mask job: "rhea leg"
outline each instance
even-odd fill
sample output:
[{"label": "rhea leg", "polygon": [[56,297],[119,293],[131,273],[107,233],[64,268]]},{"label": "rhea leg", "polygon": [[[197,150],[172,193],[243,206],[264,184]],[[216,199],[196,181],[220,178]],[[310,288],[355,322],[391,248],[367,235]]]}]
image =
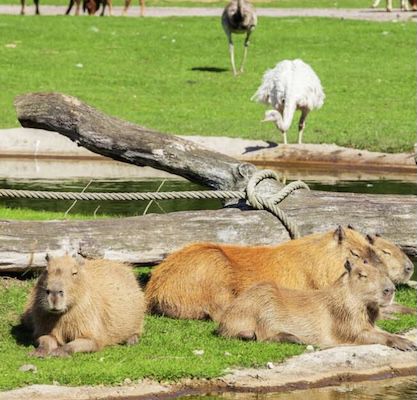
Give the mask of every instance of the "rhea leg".
[{"label": "rhea leg", "polygon": [[35,14],[38,15],[40,14],[39,9],[39,0],[34,0],[35,8]]},{"label": "rhea leg", "polygon": [[286,132],[282,132],[283,138],[283,144],[288,144],[287,138],[287,134]]},{"label": "rhea leg", "polygon": [[25,15],[25,0],[21,0],[21,10],[20,14],[23,15]]},{"label": "rhea leg", "polygon": [[390,12],[392,11],[392,0],[387,0],[387,5],[386,9],[389,13]]},{"label": "rhea leg", "polygon": [[299,122],[298,140],[298,144],[302,144],[302,139],[305,127],[305,123],[307,116],[309,112],[307,109],[302,109],[301,112],[301,116]]},{"label": "rhea leg", "polygon": [[252,31],[248,31],[246,35],[246,36],[244,44],[244,52],[242,61],[240,69],[240,72],[243,72],[244,70],[244,64],[246,60],[247,56],[248,48],[249,44],[249,40],[251,32]]},{"label": "rhea leg", "polygon": [[381,0],[375,0],[372,5],[372,8],[375,8],[379,5],[380,1]]},{"label": "rhea leg", "polygon": [[122,15],[126,15],[127,11],[130,6],[131,2],[131,0],[125,0],[125,4],[124,8],[122,12]]},{"label": "rhea leg", "polygon": [[139,0],[140,6],[140,16],[142,16],[142,18],[145,14],[145,0]]},{"label": "rhea leg", "polygon": [[231,63],[232,65],[233,73],[236,77],[237,74],[235,65],[234,52],[234,47],[232,39],[232,35],[230,31],[227,26],[224,26],[224,29],[228,40],[229,46],[229,51]]}]

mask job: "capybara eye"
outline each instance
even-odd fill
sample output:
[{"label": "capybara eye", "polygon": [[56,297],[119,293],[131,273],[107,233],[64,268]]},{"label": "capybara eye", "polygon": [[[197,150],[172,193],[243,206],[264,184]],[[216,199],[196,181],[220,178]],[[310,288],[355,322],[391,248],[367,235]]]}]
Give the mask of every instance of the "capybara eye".
[{"label": "capybara eye", "polygon": [[368,264],[368,260],[366,259],[364,259],[363,262],[364,264]]},{"label": "capybara eye", "polygon": [[77,275],[78,271],[73,271],[72,274],[73,276]]},{"label": "capybara eye", "polygon": [[360,257],[358,253],[352,250],[351,249],[351,254],[356,257],[359,258]]},{"label": "capybara eye", "polygon": [[391,252],[387,250],[383,249],[382,248],[382,252],[387,255],[391,255]]},{"label": "capybara eye", "polygon": [[363,278],[363,279],[367,278],[367,275],[365,273],[359,272],[359,278]]},{"label": "capybara eye", "polygon": [[46,294],[49,295],[50,294],[50,290],[46,289]]},{"label": "capybara eye", "polygon": [[64,292],[62,291],[60,291],[58,292],[60,296],[63,296]]}]

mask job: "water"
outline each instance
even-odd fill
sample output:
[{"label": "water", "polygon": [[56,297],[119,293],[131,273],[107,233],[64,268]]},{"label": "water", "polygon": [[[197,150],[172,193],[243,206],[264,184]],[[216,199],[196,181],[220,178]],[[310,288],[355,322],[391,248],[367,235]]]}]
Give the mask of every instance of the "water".
[{"label": "water", "polygon": [[226,393],[217,395],[187,396],[177,398],[181,400],[279,400],[395,400],[415,400],[417,396],[417,383],[415,378],[397,378],[388,380],[366,382],[358,384],[344,384],[340,386],[323,388],[264,394],[246,393],[239,394],[231,393]]},{"label": "water", "polygon": [[[350,192],[376,194],[402,194],[417,195],[417,183],[389,180],[376,180],[374,181],[338,181],[333,184],[314,181],[306,181],[312,190],[319,190],[341,192]],[[156,191],[163,181],[162,191],[207,190],[203,187],[183,180],[175,180],[169,179],[164,181],[158,180],[125,181],[117,180],[95,180],[88,187],[87,192],[135,192]],[[78,201],[70,212],[86,215],[95,215],[128,216],[142,215],[149,202],[137,201]],[[81,192],[90,181],[83,180],[70,182],[66,181],[57,182],[43,181],[16,181],[0,180],[0,187],[14,189],[62,191],[70,191]],[[152,202],[146,213],[156,213],[188,210],[211,209],[217,209],[223,207],[220,200],[170,200],[166,201]],[[72,205],[72,201],[59,200],[55,201],[49,200],[19,199],[0,199],[0,204],[12,208],[26,208],[34,210],[40,210],[64,212]]]}]

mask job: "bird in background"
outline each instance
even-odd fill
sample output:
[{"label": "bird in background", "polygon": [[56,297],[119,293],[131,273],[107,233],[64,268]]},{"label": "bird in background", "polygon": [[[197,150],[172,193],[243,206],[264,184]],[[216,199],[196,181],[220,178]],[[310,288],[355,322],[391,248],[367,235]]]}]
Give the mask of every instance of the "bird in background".
[{"label": "bird in background", "polygon": [[311,66],[299,59],[293,60],[284,60],[280,62],[272,69],[266,71],[263,77],[261,84],[251,99],[252,100],[272,106],[274,108],[265,112],[265,117],[263,122],[274,122],[283,135],[284,144],[287,144],[287,132],[291,125],[296,110],[300,110],[301,114],[298,127],[298,144],[302,143],[303,135],[308,114],[312,110],[321,108],[324,102],[325,95],[319,78],[311,67]]},{"label": "bird in background", "polygon": [[228,39],[230,58],[234,75],[236,76],[237,74],[234,55],[234,47],[232,38],[232,34],[246,34],[244,45],[244,52],[242,61],[239,72],[243,72],[245,63],[247,56],[250,36],[257,24],[257,18],[255,10],[247,0],[232,0],[225,8],[222,15],[222,25]]}]

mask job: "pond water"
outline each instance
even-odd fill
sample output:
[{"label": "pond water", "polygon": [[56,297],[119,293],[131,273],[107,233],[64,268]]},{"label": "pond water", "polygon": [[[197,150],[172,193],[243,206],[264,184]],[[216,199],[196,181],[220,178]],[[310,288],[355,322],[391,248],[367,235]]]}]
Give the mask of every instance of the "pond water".
[{"label": "pond water", "polygon": [[[312,190],[316,190],[378,194],[402,194],[417,195],[417,182],[387,180],[363,181],[338,181],[334,183],[305,180]],[[207,189],[184,180],[175,180],[171,179],[163,180],[146,180],[129,181],[117,180],[95,180],[88,187],[87,192],[134,192],[157,191],[162,183],[161,191],[205,190]],[[99,215],[130,216],[143,214],[149,202],[137,201],[78,201],[71,211],[73,213],[91,215],[95,212]],[[23,181],[0,180],[0,187],[14,189],[62,191],[68,191],[81,192],[90,181],[86,180],[74,181],[39,181],[35,180]],[[152,213],[171,212],[175,211],[205,209],[219,209],[222,203],[218,200],[169,200],[151,204],[147,212]],[[27,208],[35,210],[42,210],[64,212],[72,205],[73,201],[56,200],[10,199],[0,199],[0,204],[13,208]]]},{"label": "pond water", "polygon": [[245,393],[241,394],[227,393],[217,395],[187,396],[176,398],[183,400],[281,400],[395,400],[414,400],[417,396],[417,383],[415,378],[401,378],[379,381],[366,382],[358,384],[344,384],[340,386],[324,388],[265,394]]}]

